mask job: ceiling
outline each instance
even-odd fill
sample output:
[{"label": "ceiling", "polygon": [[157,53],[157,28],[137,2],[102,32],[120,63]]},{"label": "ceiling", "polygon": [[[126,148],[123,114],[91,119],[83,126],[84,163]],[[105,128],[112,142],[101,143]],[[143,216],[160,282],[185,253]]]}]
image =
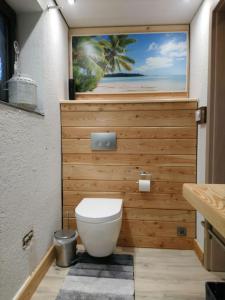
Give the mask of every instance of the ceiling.
[{"label": "ceiling", "polygon": [[183,24],[188,24],[192,19],[201,4],[202,0],[76,0],[76,5],[69,5],[67,0],[57,0],[58,5],[62,6],[61,10],[70,28],[71,27],[87,27],[110,26],[144,25]]}]

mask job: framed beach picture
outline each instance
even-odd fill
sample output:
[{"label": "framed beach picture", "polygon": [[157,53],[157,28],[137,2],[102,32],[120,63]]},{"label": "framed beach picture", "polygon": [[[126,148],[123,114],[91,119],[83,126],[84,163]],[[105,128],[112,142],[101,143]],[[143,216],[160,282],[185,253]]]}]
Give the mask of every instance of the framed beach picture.
[{"label": "framed beach picture", "polygon": [[128,33],[103,33],[98,34],[94,32],[82,34],[82,31],[71,35],[71,72],[75,82],[76,92],[101,93],[105,94],[110,93],[135,93],[142,92],[153,93],[157,92],[166,93],[187,92],[188,88],[189,50],[189,34],[188,30],[170,31],[160,31],[158,26],[157,31]]}]

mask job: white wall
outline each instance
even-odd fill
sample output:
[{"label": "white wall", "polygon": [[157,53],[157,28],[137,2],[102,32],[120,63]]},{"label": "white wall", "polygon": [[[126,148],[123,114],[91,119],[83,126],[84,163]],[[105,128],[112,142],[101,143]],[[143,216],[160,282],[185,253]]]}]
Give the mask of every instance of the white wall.
[{"label": "white wall", "polygon": [[[211,25],[212,11],[215,7],[219,0],[205,0],[201,6],[199,10],[193,19],[191,23],[190,30],[190,97],[195,97],[199,99],[199,106],[206,106],[208,98],[208,75],[209,59],[210,39]],[[198,125],[198,146],[197,169],[197,183],[205,183],[206,139],[206,125]],[[197,239],[203,250],[204,244],[204,231],[201,225],[201,221],[204,219],[202,217],[198,212],[197,217]]]},{"label": "white wall", "polygon": [[[45,11],[41,14],[20,15],[18,19],[18,26],[19,40],[22,47],[21,59],[23,72],[29,74],[38,84],[38,98],[39,106],[45,113],[44,117],[5,106],[0,104],[0,201],[0,239],[1,243],[0,250],[0,299],[11,300],[32,271],[40,261],[52,243],[53,232],[61,227],[61,161],[60,130],[59,100],[67,97],[68,59],[68,30],[58,11],[50,10],[49,12]],[[22,248],[22,238],[30,229],[34,229],[34,240],[32,246],[26,252]]]}]

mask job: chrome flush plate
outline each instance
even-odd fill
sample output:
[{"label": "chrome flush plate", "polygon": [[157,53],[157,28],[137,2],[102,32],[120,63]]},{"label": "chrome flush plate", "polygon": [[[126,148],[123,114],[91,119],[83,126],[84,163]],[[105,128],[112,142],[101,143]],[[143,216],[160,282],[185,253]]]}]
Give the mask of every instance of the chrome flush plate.
[{"label": "chrome flush plate", "polygon": [[117,146],[116,133],[114,132],[104,133],[106,132],[102,132],[100,133],[91,133],[91,148],[92,150],[105,151],[116,150]]}]

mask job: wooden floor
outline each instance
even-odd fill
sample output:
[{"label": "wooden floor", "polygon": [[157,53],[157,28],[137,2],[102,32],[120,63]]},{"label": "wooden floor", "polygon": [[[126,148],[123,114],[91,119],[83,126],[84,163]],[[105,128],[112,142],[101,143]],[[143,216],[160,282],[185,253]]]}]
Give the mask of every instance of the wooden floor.
[{"label": "wooden floor", "polygon": [[[133,253],[135,260],[135,300],[142,300],[146,299],[153,300],[205,300],[205,288],[204,286],[206,281],[217,281],[221,279],[225,279],[225,273],[223,274],[207,272],[201,265],[194,252],[186,250],[171,250],[131,248],[119,248],[116,252]],[[31,300],[51,300],[55,299],[59,290],[68,271],[68,269],[62,269],[52,265],[33,296]]]}]

